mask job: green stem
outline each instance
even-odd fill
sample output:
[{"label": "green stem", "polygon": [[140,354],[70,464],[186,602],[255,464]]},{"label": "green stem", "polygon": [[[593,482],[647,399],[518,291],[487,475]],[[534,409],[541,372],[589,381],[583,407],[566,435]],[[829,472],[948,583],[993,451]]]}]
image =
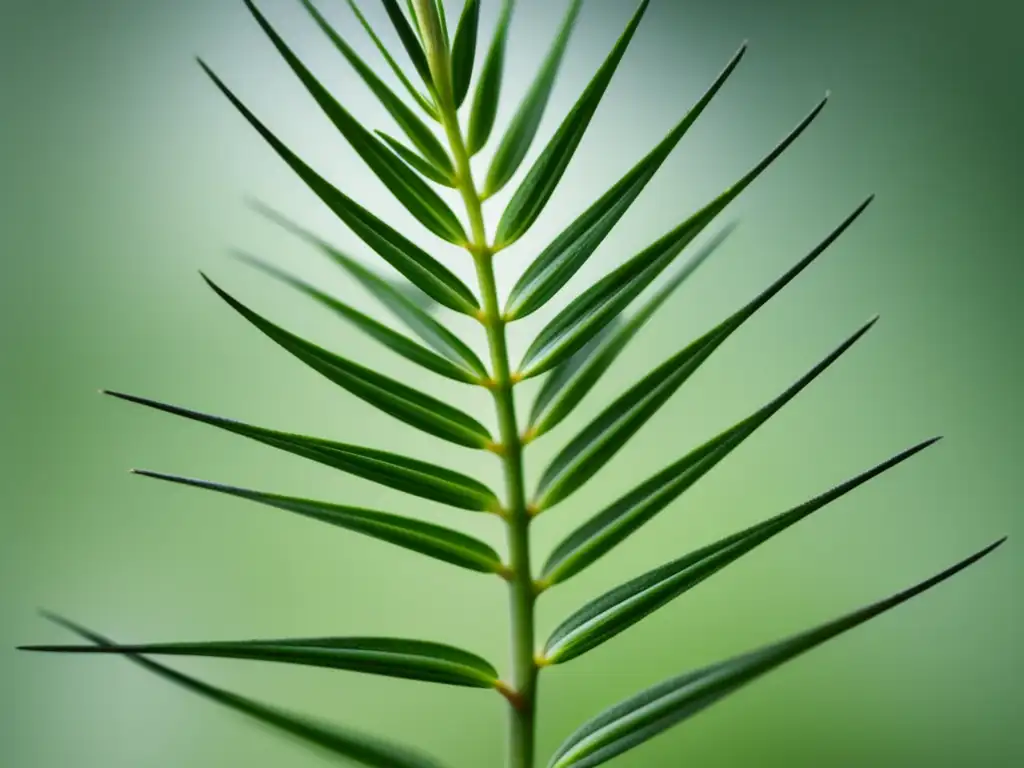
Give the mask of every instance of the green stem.
[{"label": "green stem", "polygon": [[[496,409],[501,443],[499,450],[504,467],[506,490],[506,512],[509,564],[512,674],[511,689],[506,694],[511,704],[507,768],[534,768],[535,724],[538,670],[534,654],[534,619],[536,595],[530,560],[529,524],[531,516],[526,502],[523,468],[523,448],[516,416],[513,389],[515,383],[510,368],[506,337],[506,323],[498,302],[493,265],[494,248],[489,244],[483,218],[481,198],[473,180],[469,156],[448,85],[444,77],[446,56],[435,49],[430,57],[440,99],[439,112],[455,163],[457,187],[463,199],[471,227],[471,241],[465,245],[474,258],[483,306],[478,318],[486,329],[492,365],[491,389]],[[425,0],[416,0],[423,10],[427,10]]]}]

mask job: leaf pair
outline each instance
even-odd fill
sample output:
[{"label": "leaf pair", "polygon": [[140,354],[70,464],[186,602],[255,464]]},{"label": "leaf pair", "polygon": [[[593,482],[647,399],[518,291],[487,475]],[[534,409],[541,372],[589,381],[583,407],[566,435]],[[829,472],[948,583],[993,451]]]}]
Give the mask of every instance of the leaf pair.
[{"label": "leaf pair", "polygon": [[671,727],[691,717],[761,676],[804,653],[923,593],[980,560],[1000,546],[1006,539],[1001,539],[940,573],[902,592],[810,630],[763,648],[669,680],[651,687],[605,711],[582,726],[561,745],[548,764],[548,768],[593,768],[647,741]]}]

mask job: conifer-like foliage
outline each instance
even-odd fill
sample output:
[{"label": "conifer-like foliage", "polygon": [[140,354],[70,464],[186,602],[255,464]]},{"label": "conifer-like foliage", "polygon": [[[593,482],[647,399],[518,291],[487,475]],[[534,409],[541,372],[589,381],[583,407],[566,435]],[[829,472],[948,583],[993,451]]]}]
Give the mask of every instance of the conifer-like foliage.
[{"label": "conifer-like foliage", "polygon": [[[504,760],[509,768],[533,768],[539,678],[545,667],[568,662],[611,640],[746,554],[832,502],[926,449],[934,439],[912,446],[790,510],[644,573],[582,606],[543,640],[535,632],[535,606],[542,594],[597,563],[685,492],[857,343],[874,323],[858,328],[783,392],[746,418],[673,462],[593,514],[535,567],[529,526],[595,477],[713,353],[827,250],[868,208],[868,198],[768,288],[636,382],[566,441],[533,489],[523,482],[526,447],[561,426],[650,318],[729,233],[719,214],[784,154],[825,107],[821,101],[759,162],[719,195],[571,300],[547,322],[519,360],[509,358],[506,327],[544,308],[584,266],[741,63],[745,45],[654,148],[538,254],[517,253],[516,244],[543,215],[648,11],[649,0],[641,1],[607,57],[554,132],[531,156],[557,75],[583,2],[572,0],[526,94],[506,127],[497,125],[514,2],[503,0],[495,30],[481,29],[481,0],[464,0],[458,18],[447,18],[442,0],[381,0],[401,50],[388,48],[354,0],[348,0],[350,25],[342,31],[310,0],[296,0],[392,118],[391,133],[366,127],[319,81],[251,0],[243,0],[265,38],[348,144],[430,235],[461,248],[476,267],[477,286],[468,286],[431,254],[360,204],[358,189],[341,190],[303,160],[303,148],[290,146],[205,63],[199,64],[227,102],[352,233],[399,274],[387,277],[268,208],[260,211],[334,261],[404,326],[403,333],[267,263],[248,261],[325,307],[429,375],[489,390],[494,400],[497,432],[460,408],[417,390],[413,374],[401,382],[293,334],[208,279],[208,286],[232,309],[295,358],[358,398],[415,428],[468,450],[491,452],[504,468],[505,488],[500,491],[449,468],[384,450],[280,431],[113,391],[117,398],[225,430],[413,496],[501,519],[507,532],[506,554],[454,529],[389,513],[148,471],[148,477],[249,500],[371,537],[509,584],[512,664],[503,676],[493,663],[469,651],[419,639],[362,637],[122,644],[60,617],[49,617],[87,642],[83,645],[31,647],[38,651],[120,654],[171,682],[353,763],[381,768],[424,768],[440,764],[410,748],[318,722],[209,685],[155,662],[152,656],[198,656],[310,665],[490,691],[507,699],[510,723]],[[991,552],[1001,540],[913,587],[802,633],[662,682],[593,717],[544,760],[548,768],[595,767],[652,738],[789,660],[928,590]],[[447,311],[476,319],[490,352],[487,364],[442,322]],[[522,262],[521,276],[502,303],[495,288],[494,260]],[[390,70],[386,79],[348,43],[361,26]],[[544,377],[525,419],[514,395],[520,381]],[[491,233],[485,223],[485,204],[506,187],[512,192]],[[491,159],[475,174],[471,160],[486,147]]]}]

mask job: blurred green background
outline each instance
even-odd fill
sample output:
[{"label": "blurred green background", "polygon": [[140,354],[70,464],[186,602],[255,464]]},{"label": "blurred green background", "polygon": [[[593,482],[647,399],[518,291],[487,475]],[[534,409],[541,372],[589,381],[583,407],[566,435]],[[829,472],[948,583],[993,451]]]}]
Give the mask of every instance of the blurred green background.
[{"label": "blurred green background", "polygon": [[[744,38],[752,43],[745,63],[572,286],[571,295],[668,229],[757,161],[830,87],[834,100],[811,131],[729,211],[742,226],[655,319],[567,425],[530,448],[530,477],[607,400],[757,292],[807,251],[871,191],[880,199],[847,236],[716,355],[594,482],[534,527],[540,556],[600,505],[767,401],[876,311],[883,320],[862,343],[681,500],[594,569],[542,599],[542,634],[583,601],[644,570],[802,500],[923,438],[945,434],[942,444],[836,503],[599,650],[544,675],[540,750],[546,756],[582,719],[657,680],[785,635],[896,590],[1009,533],[1009,547],[928,595],[811,654],[615,763],[624,766],[1004,766],[1024,764],[1021,471],[1022,192],[1021,5],[1013,2],[655,0],[555,199],[531,234],[499,260],[504,290],[537,250],[649,149],[695,100]],[[372,257],[299,183],[202,76],[191,57],[201,53],[272,127],[360,201],[412,234],[422,232],[336,135],[237,2],[126,0],[4,0],[0,28],[2,131],[3,509],[0,566],[0,764],[19,767],[326,766],[324,757],[280,740],[119,660],[21,656],[13,645],[67,639],[34,613],[45,605],[129,641],[389,633],[452,642],[502,662],[506,657],[505,593],[502,584],[273,510],[126,476],[132,465],[385,509],[460,527],[502,544],[495,521],[417,501],[237,438],[97,396],[99,386],[120,389],[270,426],[399,450],[499,481],[496,462],[413,432],[325,382],[245,324],[200,283],[200,267],[269,317],[393,376],[410,370],[316,308],[227,258],[228,247],[239,246],[289,267],[370,309],[366,296],[317,256],[245,209],[243,196],[258,195],[368,260]],[[249,694],[420,746],[453,766],[499,766],[504,703],[487,693],[238,661],[178,664]],[[541,132],[550,135],[626,23],[632,2],[587,3]],[[263,0],[265,10],[328,85],[372,125],[388,125],[380,109],[293,0]],[[513,25],[501,126],[523,93],[567,3],[522,1]],[[486,398],[416,373],[416,383],[491,420]],[[340,0],[320,4],[376,66],[379,60]],[[467,261],[425,235],[419,240],[469,280]],[[555,306],[514,331],[518,351]],[[388,31],[377,3],[366,3],[371,21]],[[483,4],[489,31],[498,3]]]}]

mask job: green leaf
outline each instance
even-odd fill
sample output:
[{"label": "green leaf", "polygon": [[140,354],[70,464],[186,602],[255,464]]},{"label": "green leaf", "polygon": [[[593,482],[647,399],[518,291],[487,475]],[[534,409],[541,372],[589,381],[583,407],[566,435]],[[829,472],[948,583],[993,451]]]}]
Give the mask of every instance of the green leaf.
[{"label": "green leaf", "polygon": [[672,679],[652,687],[610,708],[581,727],[565,741],[548,763],[549,768],[593,768],[652,738],[663,731],[696,714],[764,674],[827,641],[923,593],[985,557],[1004,542],[1004,538],[931,578],[893,596],[805,632],[765,647]]},{"label": "green leaf", "polygon": [[108,395],[225,430],[273,447],[410,494],[466,510],[497,513],[501,504],[492,491],[476,480],[436,465],[395,454],[342,443],[267,429],[220,417],[210,415],[119,392],[103,391]]},{"label": "green leaf", "polygon": [[133,470],[133,474],[216,492],[256,502],[378,539],[436,559],[474,571],[488,573],[503,573],[505,569],[498,554],[488,545],[474,538],[444,527],[378,511],[268,493],[195,479],[143,470]]},{"label": "green leaf", "polygon": [[335,669],[466,687],[492,688],[497,680],[497,671],[482,658],[450,646],[424,641],[389,638],[361,637],[325,637],[327,638],[253,640],[243,641],[124,644],[116,647],[89,645],[85,646],[50,645],[25,646],[19,649],[33,652],[187,656],[275,662]]},{"label": "green leaf", "polygon": [[362,13],[355,0],[347,0],[348,5],[356,16],[360,23],[396,76],[420,107],[435,120],[440,119],[437,110],[431,100],[421,94],[408,78],[402,69],[390,54],[387,48],[380,39]]},{"label": "green leaf", "polygon": [[462,105],[468,93],[472,77],[475,59],[479,25],[480,5],[479,0],[467,0],[464,6],[457,29],[452,50],[452,72],[454,97],[456,109]]},{"label": "green leaf", "polygon": [[460,366],[376,321],[348,305],[320,291],[307,283],[253,257],[243,253],[237,253],[238,259],[295,288],[318,302],[388,348],[410,361],[447,378],[464,383],[480,384],[482,380],[473,372]]},{"label": "green leaf", "polygon": [[452,210],[428,184],[372,133],[364,128],[323,86],[298,58],[260,12],[251,0],[243,1],[265,34],[326,115],[373,172],[412,215],[434,234],[456,245],[466,243],[466,234],[458,218]]},{"label": "green leaf", "polygon": [[603,327],[577,352],[556,367],[545,382],[534,403],[528,433],[531,440],[551,430],[567,417],[590,391],[622,351],[656,311],[705,259],[710,256],[731,232],[734,227],[728,226],[718,233],[681,269],[626,322],[616,317]]},{"label": "green leaf", "polygon": [[[127,654],[129,660],[147,670],[185,689],[295,738],[302,743],[316,747],[332,754],[371,768],[442,768],[438,762],[417,752],[358,733],[315,721],[256,701],[213,686],[137,655]],[[100,647],[118,651],[118,646],[112,641],[65,619],[45,613],[47,618]]]},{"label": "green leaf", "polygon": [[471,290],[450,271],[417,246],[349,198],[309,167],[261,123],[234,95],[212,70],[200,60],[200,65],[221,91],[307,185],[355,234],[419,288],[440,303],[462,313],[475,315],[480,306]]},{"label": "green leaf", "polygon": [[477,154],[486,144],[492,132],[499,104],[503,77],[508,32],[514,6],[514,0],[504,0],[500,17],[480,75],[471,108],[467,138],[467,150],[471,156]]},{"label": "green leaf", "polygon": [[[541,479],[534,504],[538,511],[546,509],[564,499],[584,484],[605,465],[731,333],[733,329],[728,328],[723,332],[712,331],[657,368],[612,404],[563,449],[550,464]],[[816,376],[871,328],[875,321],[871,320],[820,364],[808,376]]]},{"label": "green leaf", "polygon": [[935,442],[930,440],[909,449],[819,496],[771,519],[734,534],[644,574],[612,590],[583,607],[559,626],[552,634],[545,647],[544,656],[547,663],[562,663],[590,651],[611,639],[767,541],[828,504],[914,455]]},{"label": "green leaf", "polygon": [[409,166],[426,178],[448,188],[455,188],[456,184],[453,179],[453,172],[447,172],[440,169],[393,137],[381,131],[374,131],[388,146],[398,156]]},{"label": "green leaf", "polygon": [[414,67],[420,75],[424,83],[428,86],[428,90],[433,90],[433,80],[425,52],[419,38],[407,19],[396,0],[381,0],[384,7]]},{"label": "green leaf", "polygon": [[482,198],[487,199],[501,190],[512,178],[525,158],[539,128],[555,83],[562,59],[582,4],[582,0],[571,0],[570,7],[551,48],[529,91],[519,106],[492,159],[483,189]]},{"label": "green leaf", "polygon": [[[318,25],[370,89],[423,156],[428,164],[440,174],[450,177],[454,172],[451,159],[446,149],[428,127],[372,70],[326,20],[309,0],[300,0]],[[399,155],[404,154],[396,149]]]},{"label": "green leaf", "polygon": [[571,534],[556,547],[543,568],[541,582],[546,585],[560,583],[584,570],[625,540],[691,487],[804,389],[823,369],[816,368],[758,411],[715,437],[656,474],[628,493],[615,501]]},{"label": "green leaf", "polygon": [[582,347],[594,332],[616,316],[654,280],[726,207],[737,196],[779,156],[814,119],[823,106],[823,101],[779,145],[742,179],[657,241],[590,287],[563,309],[539,334],[527,350],[519,367],[521,377],[526,378],[544,372]]},{"label": "green leaf", "polygon": [[280,346],[325,377],[360,398],[392,416],[425,432],[463,446],[480,449],[488,447],[493,441],[487,429],[476,420],[459,410],[403,384],[327,351],[273,324],[238,301],[204,275],[204,279],[219,296],[247,320]]},{"label": "green leaf", "polygon": [[653,150],[556,238],[530,265],[513,288],[504,309],[507,317],[522,318],[536,311],[554,297],[588,260],[637,198],[740,62],[745,51],[743,46],[700,100]]},{"label": "green leaf", "polygon": [[253,206],[262,215],[291,233],[318,248],[360,283],[368,292],[434,350],[458,365],[467,368],[483,378],[488,376],[487,370],[477,355],[457,337],[429,315],[431,299],[414,286],[399,286],[362,265],[315,235],[268,206],[254,201]]},{"label": "green leaf", "polygon": [[642,0],[626,29],[605,61],[513,196],[499,222],[496,235],[496,248],[506,247],[521,237],[534,223],[547,203],[561,179],[587,128],[649,4],[649,0]]}]

